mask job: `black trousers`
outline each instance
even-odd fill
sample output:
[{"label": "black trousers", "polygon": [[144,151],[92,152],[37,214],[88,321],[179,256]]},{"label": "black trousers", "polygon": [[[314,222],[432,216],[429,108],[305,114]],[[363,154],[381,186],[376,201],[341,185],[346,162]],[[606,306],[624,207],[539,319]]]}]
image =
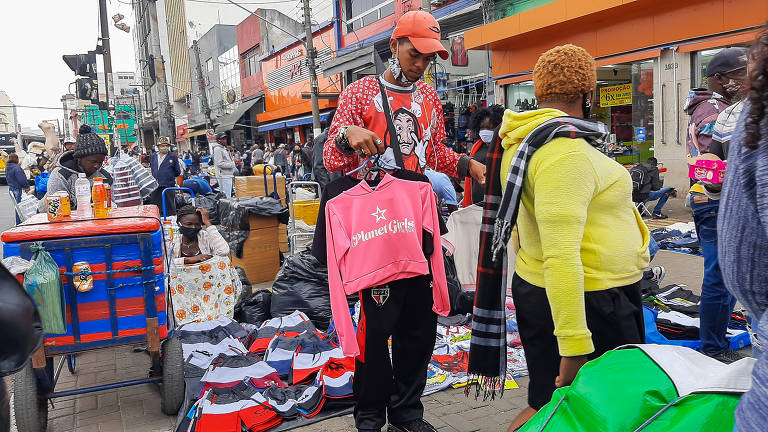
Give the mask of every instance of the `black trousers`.
[{"label": "black trousers", "polygon": [[[427,367],[434,349],[437,315],[432,311],[433,299],[430,275],[390,282],[388,296],[385,300],[379,287],[366,289],[360,292],[362,308],[357,338],[361,353],[357,358],[354,383],[354,392],[357,401],[354,411],[356,427],[360,429],[376,429],[385,426],[387,410],[390,423],[399,424],[423,418],[423,406],[420,399],[426,383]],[[392,356],[391,360],[387,341],[392,336]]]},{"label": "black trousers", "polygon": [[[175,187],[173,186],[160,186],[152,192],[150,196],[150,202],[158,207],[160,211],[161,216],[163,216],[162,197],[164,190],[169,187]],[[176,191],[171,191],[166,194],[166,208],[167,216],[176,216],[176,210],[175,197]]]},{"label": "black trousers", "polygon": [[[554,334],[554,325],[550,306],[545,289],[526,282],[515,273],[512,284],[512,292],[516,310],[517,323],[527,362],[529,374],[528,404],[537,411],[549,402],[555,389],[555,379],[559,374],[560,358],[557,340]],[[644,343],[645,339],[641,292],[639,282],[627,286],[597,291],[584,292],[587,325],[591,333],[595,351],[587,356],[593,360],[606,352],[624,344]]]}]

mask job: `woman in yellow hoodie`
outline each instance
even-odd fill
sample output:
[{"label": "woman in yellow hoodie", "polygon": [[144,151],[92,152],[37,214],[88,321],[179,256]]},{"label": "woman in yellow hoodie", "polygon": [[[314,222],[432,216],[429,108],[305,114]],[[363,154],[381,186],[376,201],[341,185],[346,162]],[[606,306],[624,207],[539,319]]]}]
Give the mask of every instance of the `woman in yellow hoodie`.
[{"label": "woman in yellow hoodie", "polygon": [[530,374],[528,406],[514,421],[510,431],[522,425],[550,400],[555,388],[570,385],[582,364],[621,344],[645,342],[639,281],[649,261],[649,233],[631,200],[631,180],[628,170],[596,149],[608,131],[604,124],[587,121],[590,103],[596,84],[595,61],[584,49],[571,44],[547,50],[539,59],[533,72],[535,95],[542,109],[519,113],[506,110],[499,134],[503,151],[497,180],[505,191],[495,219],[494,256],[507,237],[500,239],[517,222],[520,247],[517,257],[512,292],[517,311],[517,320]]}]

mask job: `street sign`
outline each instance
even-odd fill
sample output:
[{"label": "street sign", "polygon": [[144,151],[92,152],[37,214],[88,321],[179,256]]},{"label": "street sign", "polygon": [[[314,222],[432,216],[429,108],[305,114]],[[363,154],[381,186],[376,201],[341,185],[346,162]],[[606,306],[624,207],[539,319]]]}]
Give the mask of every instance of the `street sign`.
[{"label": "street sign", "polygon": [[636,130],[636,141],[639,142],[645,142],[646,140],[646,128],[644,127],[637,127]]}]

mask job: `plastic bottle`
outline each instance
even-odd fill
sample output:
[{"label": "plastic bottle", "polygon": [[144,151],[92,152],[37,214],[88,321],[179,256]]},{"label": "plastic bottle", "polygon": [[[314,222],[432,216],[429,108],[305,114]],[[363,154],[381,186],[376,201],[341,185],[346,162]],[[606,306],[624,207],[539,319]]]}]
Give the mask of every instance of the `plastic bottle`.
[{"label": "plastic bottle", "polygon": [[108,197],[107,195],[107,191],[103,183],[103,178],[99,177],[95,177],[93,186],[92,190],[92,194],[94,213],[94,217],[98,219],[105,218],[107,217],[107,209],[108,211],[107,202]]},{"label": "plastic bottle", "polygon": [[77,203],[76,215],[82,217],[90,217],[92,212],[91,203],[91,186],[90,182],[86,177],[85,173],[78,173],[78,177],[75,182],[75,195]]}]

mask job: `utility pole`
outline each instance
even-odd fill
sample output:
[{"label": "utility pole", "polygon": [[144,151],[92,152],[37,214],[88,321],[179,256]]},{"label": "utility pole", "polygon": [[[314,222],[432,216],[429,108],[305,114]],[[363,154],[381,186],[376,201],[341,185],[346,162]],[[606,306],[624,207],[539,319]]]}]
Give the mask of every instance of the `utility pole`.
[{"label": "utility pole", "polygon": [[311,18],[310,17],[310,0],[303,0],[304,16],[304,25],[306,33],[306,39],[305,43],[307,55],[306,54],[310,77],[311,95],[312,108],[313,128],[313,136],[316,137],[320,135],[321,131],[319,111],[319,102],[318,98],[319,90],[315,61],[316,57],[316,52],[313,43]]},{"label": "utility pole", "polygon": [[431,0],[421,0],[421,9],[431,13]]},{"label": "utility pole", "polygon": [[211,111],[207,97],[206,87],[205,84],[205,80],[202,74],[202,68],[200,58],[200,49],[197,40],[193,40],[193,50],[195,54],[196,68],[198,87],[200,94],[202,103],[202,107],[207,121],[210,129],[212,126],[212,122]]},{"label": "utility pole", "polygon": [[151,54],[154,60],[148,66],[154,70],[155,82],[157,86],[158,102],[157,100],[158,110],[159,132],[160,136],[172,137],[170,120],[171,114],[169,97],[163,58],[161,50],[156,4],[156,0],[146,0],[148,8],[150,29],[151,47]]},{"label": "utility pole", "polygon": [[110,95],[114,96],[114,90],[112,78],[111,47],[110,48],[109,26],[107,16],[106,0],[99,0],[99,9],[101,33],[101,38],[103,61],[104,65],[105,83],[106,102],[108,109],[110,105]]}]

